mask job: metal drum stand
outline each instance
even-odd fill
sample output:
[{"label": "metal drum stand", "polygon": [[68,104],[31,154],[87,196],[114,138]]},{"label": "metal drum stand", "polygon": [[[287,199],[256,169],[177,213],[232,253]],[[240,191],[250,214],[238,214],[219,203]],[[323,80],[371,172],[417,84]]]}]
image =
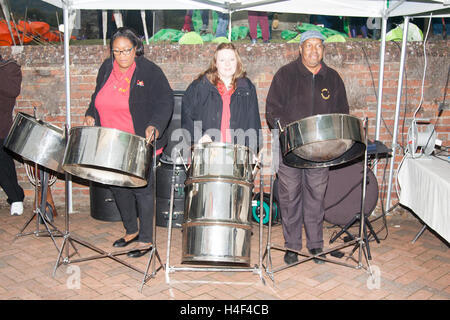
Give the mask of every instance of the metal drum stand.
[{"label": "metal drum stand", "polygon": [[[168,232],[167,241],[167,250],[165,270],[166,283],[170,284],[170,273],[175,273],[176,271],[187,272],[251,272],[258,275],[263,284],[265,285],[265,281],[263,277],[263,260],[262,253],[263,245],[262,241],[263,231],[263,219],[260,219],[259,226],[259,260],[258,264],[251,267],[228,267],[224,266],[210,267],[188,267],[172,266],[170,263],[171,241],[172,237],[172,228],[174,200],[174,194],[176,186],[175,179],[176,162],[174,159],[173,164],[173,170],[171,186],[171,190],[169,210]],[[263,200],[263,185],[262,168],[261,166],[259,175],[260,177],[260,210],[262,210]],[[259,161],[262,165],[262,152],[260,152],[260,159]],[[184,160],[179,151],[178,153],[184,164]]]},{"label": "metal drum stand", "polygon": [[[364,209],[366,193],[367,169],[367,148],[365,148],[363,160],[363,165],[364,169],[362,183],[362,189],[361,208],[359,222],[359,235],[352,240],[341,245],[329,248],[315,255],[295,250],[279,245],[272,243],[271,235],[272,231],[272,216],[273,194],[273,174],[270,178],[270,197],[268,231],[266,249],[263,256],[263,260],[265,257],[265,264],[264,266],[266,273],[274,283],[274,275],[275,273],[313,259],[318,259],[355,269],[365,269],[372,277],[372,270],[369,262],[368,253],[368,238],[366,230],[366,226],[364,216]],[[304,258],[294,263],[273,268],[271,252],[272,249],[274,249],[286,252],[288,250],[296,253]],[[347,257],[347,261],[349,259],[353,261],[357,265],[342,262],[322,257],[321,256],[350,246],[354,246],[351,252]],[[365,144],[367,147],[367,139],[368,121],[366,117],[364,126],[365,134]],[[352,255],[358,250],[358,257],[356,260]],[[363,254],[367,265],[365,266],[362,259]]]},{"label": "metal drum stand", "polygon": [[[144,275],[144,277],[140,289],[142,292],[143,285],[147,282],[149,278],[154,277],[157,271],[164,267],[159,256],[156,246],[156,238],[155,234],[156,230],[155,224],[156,214],[155,216],[156,207],[154,204],[153,229],[153,241],[151,245],[149,245],[137,248],[122,250],[117,250],[113,252],[108,252],[91,244],[90,243],[71,234],[70,229],[68,209],[68,190],[67,186],[70,174],[66,172],[66,192],[65,203],[66,207],[65,222],[65,230],[63,236],[64,239],[55,264],[53,272],[53,277],[55,277],[57,268],[63,264],[67,265],[74,263],[104,258],[109,258]],[[149,250],[149,259],[146,270],[142,270],[117,257],[121,255],[126,254],[131,251],[138,250]],[[74,253],[70,253],[68,242],[72,244],[75,242],[98,253],[99,254],[83,258],[71,260],[72,255],[79,254],[76,249]],[[152,273],[149,276],[148,269],[149,271],[150,262],[154,260],[155,255],[160,263],[160,267],[155,271],[155,263],[153,263]],[[156,168],[156,148],[153,148],[153,168]],[[63,252],[65,248],[65,255],[63,258]],[[68,129],[66,124],[66,134]],[[153,188],[156,189],[156,183]]]},{"label": "metal drum stand", "polygon": [[[35,186],[35,210],[33,210],[33,214],[21,229],[19,233],[15,235],[15,240],[19,237],[30,235],[50,237],[58,252],[59,248],[55,240],[55,237],[62,237],[63,233],[56,228],[47,214],[46,203],[48,185],[52,185],[49,183],[50,175],[48,171],[42,168],[36,163],[34,164],[35,172],[34,177],[33,177],[27,173],[31,183]],[[36,218],[36,229],[33,231],[24,233],[25,230],[34,218]],[[41,222],[45,226],[45,230],[40,230],[40,226]],[[39,185],[41,188],[41,195],[39,198]],[[38,178],[38,172],[40,172],[40,178]]]}]

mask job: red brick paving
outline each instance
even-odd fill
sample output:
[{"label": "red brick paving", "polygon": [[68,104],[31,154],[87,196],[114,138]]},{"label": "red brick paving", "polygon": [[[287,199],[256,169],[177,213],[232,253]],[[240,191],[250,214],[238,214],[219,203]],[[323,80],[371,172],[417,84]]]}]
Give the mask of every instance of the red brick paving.
[{"label": "red brick paving", "polygon": [[[448,243],[427,230],[413,245],[411,241],[422,225],[403,208],[396,209],[387,219],[389,235],[379,244],[370,241],[372,257],[370,263],[374,270],[379,270],[381,277],[372,282],[364,268],[355,269],[328,262],[323,265],[317,265],[311,260],[273,274],[274,282],[263,269],[264,285],[257,274],[250,272],[192,272],[176,270],[169,275],[170,283],[166,282],[165,272],[161,270],[140,289],[143,275],[113,260],[106,258],[61,265],[57,270],[54,278],[52,275],[58,252],[49,237],[31,235],[14,238],[32,213],[28,207],[22,217],[10,217],[8,208],[0,208],[0,299],[91,300],[293,300],[411,300],[448,300],[450,296],[450,253]],[[108,252],[112,250],[111,243],[124,234],[121,222],[106,222],[93,219],[89,213],[89,208],[77,208],[77,212],[70,215],[70,233]],[[175,227],[173,233],[170,263],[172,267],[180,267],[181,251],[181,231]],[[166,264],[167,228],[157,227],[157,246],[162,262]],[[259,226],[255,225],[252,240],[251,267],[258,263],[258,242]],[[147,266],[148,255],[135,260],[122,255],[120,258],[142,270]],[[281,225],[274,225],[272,231],[272,243],[283,245]],[[283,265],[283,251],[271,250],[273,268]],[[60,209],[54,225],[64,232],[64,210]],[[96,255],[93,251],[75,243],[81,257]],[[336,229],[326,223],[324,234],[326,243]],[[80,279],[79,288],[72,288],[75,272],[79,271]],[[375,230],[380,230],[382,226],[381,218],[374,223]],[[25,231],[35,231],[36,225],[33,221]],[[265,226],[263,241],[265,246],[268,231]],[[56,241],[60,247],[63,239],[57,236]],[[385,229],[378,235],[384,239],[386,233]],[[348,254],[353,246],[342,249]],[[330,246],[342,244],[342,240],[338,240]],[[357,265],[348,259],[347,264]],[[344,257],[336,261],[346,262]],[[352,256],[358,258],[358,251]]]}]

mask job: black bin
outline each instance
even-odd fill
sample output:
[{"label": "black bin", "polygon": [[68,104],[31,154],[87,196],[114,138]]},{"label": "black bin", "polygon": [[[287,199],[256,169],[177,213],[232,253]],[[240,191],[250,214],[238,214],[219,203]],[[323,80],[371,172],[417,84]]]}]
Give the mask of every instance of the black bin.
[{"label": "black bin", "polygon": [[111,191],[108,186],[98,183],[90,181],[90,206],[91,214],[92,218],[99,220],[113,222],[121,221],[121,217],[113,196]]}]

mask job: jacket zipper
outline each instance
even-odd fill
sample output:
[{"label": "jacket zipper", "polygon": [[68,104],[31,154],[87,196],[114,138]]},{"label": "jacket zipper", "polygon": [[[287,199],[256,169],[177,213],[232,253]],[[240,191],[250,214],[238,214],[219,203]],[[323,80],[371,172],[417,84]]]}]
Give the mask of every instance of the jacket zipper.
[{"label": "jacket zipper", "polygon": [[312,115],[314,111],[315,96],[314,91],[315,93],[315,74],[313,74],[312,77],[312,100],[311,98],[312,103],[311,108],[312,106]]}]

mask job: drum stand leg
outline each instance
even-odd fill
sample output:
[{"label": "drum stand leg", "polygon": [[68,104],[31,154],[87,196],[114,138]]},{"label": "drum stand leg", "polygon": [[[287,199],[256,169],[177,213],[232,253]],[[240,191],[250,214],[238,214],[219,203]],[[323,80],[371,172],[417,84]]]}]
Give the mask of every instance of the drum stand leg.
[{"label": "drum stand leg", "polygon": [[[243,268],[233,267],[229,268],[225,267],[178,267],[170,265],[170,255],[171,247],[172,229],[173,213],[174,201],[175,181],[176,159],[173,159],[173,170],[171,184],[171,191],[169,209],[168,235],[167,240],[167,247],[165,271],[166,284],[170,284],[170,278],[169,274],[177,271],[198,272],[252,272],[259,275],[261,281],[265,286],[265,281],[263,277],[262,268],[262,263],[263,257],[261,256],[262,246],[263,219],[260,219],[259,240],[259,265],[255,265],[254,267],[241,267]],[[261,168],[260,173],[261,188],[260,191],[261,202],[260,200],[260,212],[263,212],[263,191],[262,186],[263,180]]]},{"label": "drum stand leg", "polygon": [[[153,233],[152,248],[149,254],[149,257],[146,269],[141,285],[140,292],[142,292],[143,287],[148,280],[155,277],[157,272],[162,268],[164,269],[164,266],[158,252],[156,244],[156,190],[157,186],[156,179],[156,142],[155,142],[153,149],[154,153],[153,154],[153,209]],[[160,266],[157,270],[155,264],[156,262],[154,258],[155,257],[158,259]],[[148,277],[148,271],[152,261],[152,273]],[[154,141],[157,141],[155,137]]]},{"label": "drum stand leg", "polygon": [[[269,272],[272,267],[272,262],[270,246],[271,242],[272,217],[273,203],[273,186],[274,182],[273,175],[271,172],[270,177],[270,186],[269,215],[268,226],[267,243],[266,248],[264,254],[262,258],[267,257],[266,260],[266,266],[263,265],[267,274],[274,283],[273,273]],[[262,211],[260,211],[260,220],[262,219],[261,214]]]},{"label": "drum stand leg", "polygon": [[[64,264],[66,265],[74,263],[104,258],[109,258],[126,266],[136,271],[146,275],[148,273],[139,269],[123,260],[116,257],[117,256],[126,254],[131,251],[137,249],[128,249],[111,252],[107,252],[71,234],[70,229],[68,207],[67,198],[68,200],[68,190],[67,186],[70,174],[66,173],[66,203],[65,226],[64,238],[63,243],[59,251],[53,272],[53,277],[55,277],[58,267]],[[70,258],[77,254],[79,255],[78,251],[75,247],[73,242],[75,242],[85,247],[98,253],[97,255],[89,256],[89,257],[72,260]],[[153,244],[138,249],[147,250],[153,249],[150,252],[151,256],[155,250]],[[70,253],[68,242],[76,249],[74,253]],[[65,250],[65,257],[63,257],[63,253]]]},{"label": "drum stand leg", "polygon": [[[55,227],[47,216],[46,211],[46,203],[49,174],[46,170],[40,170],[40,180],[37,177],[38,168],[38,164],[35,162],[35,170],[36,174],[35,181],[35,209],[32,216],[30,218],[24,225],[18,234],[16,234],[15,239],[19,237],[33,234],[36,236],[47,236],[51,237],[52,241],[55,246],[57,251],[59,251],[58,245],[56,244],[55,237],[59,237],[63,236],[62,232]],[[28,226],[35,217],[36,219],[36,228],[34,232],[23,233]],[[41,193],[40,198],[38,189],[39,187],[39,180],[41,183]],[[45,226],[45,230],[40,230],[40,226],[41,222]],[[40,205],[38,202],[40,199]]]},{"label": "drum stand leg", "polygon": [[[265,267],[266,274],[274,281],[274,273],[297,265],[312,259],[318,259],[355,269],[365,268],[372,277],[372,271],[369,260],[371,259],[368,244],[368,238],[366,230],[364,215],[364,205],[366,193],[367,169],[367,128],[368,122],[366,117],[365,124],[365,143],[366,147],[364,157],[364,169],[362,185],[362,194],[361,209],[358,220],[360,221],[359,237],[341,245],[325,250],[322,252],[315,255],[305,254],[299,251],[288,248],[271,243],[272,221],[272,211],[273,189],[272,176],[271,179],[271,188],[269,216],[269,227],[267,245],[265,253],[267,267]],[[305,257],[294,263],[289,265],[285,265],[272,269],[271,249],[274,249],[286,252],[287,250],[295,252],[300,256]],[[353,245],[355,246],[347,259],[353,260],[356,264],[356,266],[338,261],[320,257],[324,255]],[[358,260],[355,260],[352,256],[358,249]],[[363,254],[368,267],[363,266],[362,259]]]}]

